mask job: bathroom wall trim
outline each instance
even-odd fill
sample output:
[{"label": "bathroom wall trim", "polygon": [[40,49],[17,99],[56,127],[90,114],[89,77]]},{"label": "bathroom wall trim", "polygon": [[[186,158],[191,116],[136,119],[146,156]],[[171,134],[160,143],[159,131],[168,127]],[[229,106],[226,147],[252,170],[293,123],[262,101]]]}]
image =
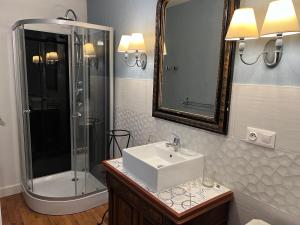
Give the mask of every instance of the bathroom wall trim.
[{"label": "bathroom wall trim", "polygon": [[7,186],[0,188],[0,198],[12,195],[17,194],[21,192],[21,188],[20,184],[14,184],[16,185]]},{"label": "bathroom wall trim", "polygon": [[235,82],[234,81],[233,85],[244,86],[248,86],[252,87],[250,86],[257,87],[255,86],[266,87],[272,87],[277,88],[275,87],[284,88],[291,88],[300,89],[300,86],[284,85],[268,84],[259,84],[251,83],[247,84]]}]

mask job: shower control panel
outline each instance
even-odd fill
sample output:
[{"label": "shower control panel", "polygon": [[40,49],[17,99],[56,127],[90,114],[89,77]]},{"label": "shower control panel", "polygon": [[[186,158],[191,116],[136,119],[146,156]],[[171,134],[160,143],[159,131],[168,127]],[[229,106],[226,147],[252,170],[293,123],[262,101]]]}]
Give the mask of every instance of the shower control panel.
[{"label": "shower control panel", "polygon": [[265,147],[274,149],[275,147],[276,136],[276,132],[251,127],[247,127],[246,141],[253,144]]}]

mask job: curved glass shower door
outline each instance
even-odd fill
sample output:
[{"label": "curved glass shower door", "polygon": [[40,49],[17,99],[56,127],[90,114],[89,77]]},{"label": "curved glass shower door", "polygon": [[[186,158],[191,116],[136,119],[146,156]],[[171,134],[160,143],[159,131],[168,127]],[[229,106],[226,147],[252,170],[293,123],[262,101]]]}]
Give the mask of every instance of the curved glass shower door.
[{"label": "curved glass shower door", "polygon": [[100,26],[68,21],[50,20],[46,25],[30,19],[29,24],[16,25],[14,29],[14,46],[16,70],[17,92],[19,112],[18,116],[20,128],[20,148],[22,172],[22,183],[25,189],[36,197],[44,199],[63,199],[89,195],[107,190],[105,182],[105,173],[100,162],[105,159],[105,153],[108,146],[107,131],[112,127],[112,88],[112,29]]},{"label": "curved glass shower door", "polygon": [[25,44],[25,39],[24,26],[18,26],[13,34],[14,41],[14,45],[15,77],[15,82],[17,87],[18,87],[16,96],[17,100],[17,104],[19,107],[17,111],[19,128],[20,130],[19,141],[21,169],[21,177],[23,186],[28,190],[33,190],[32,159],[31,149],[30,122],[29,117],[30,113],[28,95],[27,77],[26,68],[26,61],[24,60]]},{"label": "curved glass shower door", "polygon": [[72,61],[73,74],[72,79],[72,111],[73,139],[72,144],[73,154],[72,167],[74,171],[75,189],[76,195],[84,194],[106,189],[105,180],[105,173],[100,163],[105,157],[105,150],[104,146],[107,146],[106,137],[106,131],[108,128],[108,122],[106,118],[108,118],[108,93],[102,91],[108,89],[108,80],[106,75],[109,71],[109,33],[106,31],[101,31],[93,29],[85,29],[74,26],[72,37],[73,37]]}]

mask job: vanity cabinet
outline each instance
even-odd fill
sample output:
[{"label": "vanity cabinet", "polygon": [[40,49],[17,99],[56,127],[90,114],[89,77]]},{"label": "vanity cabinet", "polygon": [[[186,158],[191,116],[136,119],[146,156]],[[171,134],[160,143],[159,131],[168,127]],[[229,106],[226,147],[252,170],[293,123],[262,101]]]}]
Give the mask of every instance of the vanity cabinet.
[{"label": "vanity cabinet", "polygon": [[177,212],[167,205],[162,203],[149,192],[128,177],[106,162],[102,163],[107,171],[107,183],[109,194],[109,225],[173,225],[177,224],[192,225],[227,225],[229,208],[233,195],[231,191],[227,192],[184,211],[180,213]]}]

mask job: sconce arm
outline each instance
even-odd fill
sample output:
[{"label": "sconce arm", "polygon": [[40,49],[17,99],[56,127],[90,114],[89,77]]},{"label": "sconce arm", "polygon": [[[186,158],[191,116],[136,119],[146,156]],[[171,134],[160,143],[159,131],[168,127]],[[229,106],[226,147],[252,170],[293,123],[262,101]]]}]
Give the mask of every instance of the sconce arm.
[{"label": "sconce arm", "polygon": [[140,53],[140,55],[136,55],[136,62],[137,66],[142,68],[144,70],[146,68],[147,62],[147,54],[145,53]]},{"label": "sconce arm", "polygon": [[244,57],[244,53],[245,45],[246,45],[244,41],[245,40],[241,40],[239,43],[239,52],[240,60],[246,65],[253,65],[257,63],[260,58],[263,54],[264,53],[259,54],[257,58],[252,62],[248,62],[244,59],[243,55]]},{"label": "sconce arm", "polygon": [[257,63],[260,58],[263,54],[262,52],[259,56],[258,54],[258,57],[252,62],[246,62],[244,58],[243,57],[244,54],[242,53],[240,53],[240,58],[242,62],[246,65],[253,65]]},{"label": "sconce arm", "polygon": [[246,45],[244,40],[240,40],[239,45],[239,52],[240,60],[246,65],[253,65],[258,62],[258,61],[262,55],[264,60],[265,65],[272,68],[278,65],[282,57],[283,51],[283,43],[282,34],[278,34],[276,39],[271,40],[266,43],[264,50],[261,54],[259,54],[257,58],[252,62],[247,62],[244,58],[244,50]]},{"label": "sconce arm", "polygon": [[129,64],[128,59],[129,55],[126,51],[123,58],[120,59],[129,67],[133,67],[137,65],[137,61],[136,60],[134,64]]},{"label": "sconce arm", "polygon": [[[277,66],[281,60],[283,52],[283,43],[282,34],[278,34],[276,40],[270,40],[265,46],[263,54],[264,58],[264,62],[267,66],[272,68],[273,67]],[[273,61],[270,61],[268,57],[268,55],[273,55]],[[274,47],[275,45],[275,49],[274,51]],[[273,49],[270,49],[271,48]]]},{"label": "sconce arm", "polygon": [[266,55],[269,53],[265,52],[263,53],[264,55],[264,63],[269,67],[274,67],[279,63],[281,56],[282,52],[280,51],[274,51],[274,58],[273,62],[270,62],[268,61]]},{"label": "sconce arm", "polygon": [[139,53],[138,50],[135,54],[135,62],[133,64],[129,64],[129,59],[128,61],[129,55],[128,51],[127,53],[126,51],[123,58],[120,59],[129,67],[132,67],[137,66],[143,69],[143,71],[146,67],[147,63],[147,54],[145,53]]}]

